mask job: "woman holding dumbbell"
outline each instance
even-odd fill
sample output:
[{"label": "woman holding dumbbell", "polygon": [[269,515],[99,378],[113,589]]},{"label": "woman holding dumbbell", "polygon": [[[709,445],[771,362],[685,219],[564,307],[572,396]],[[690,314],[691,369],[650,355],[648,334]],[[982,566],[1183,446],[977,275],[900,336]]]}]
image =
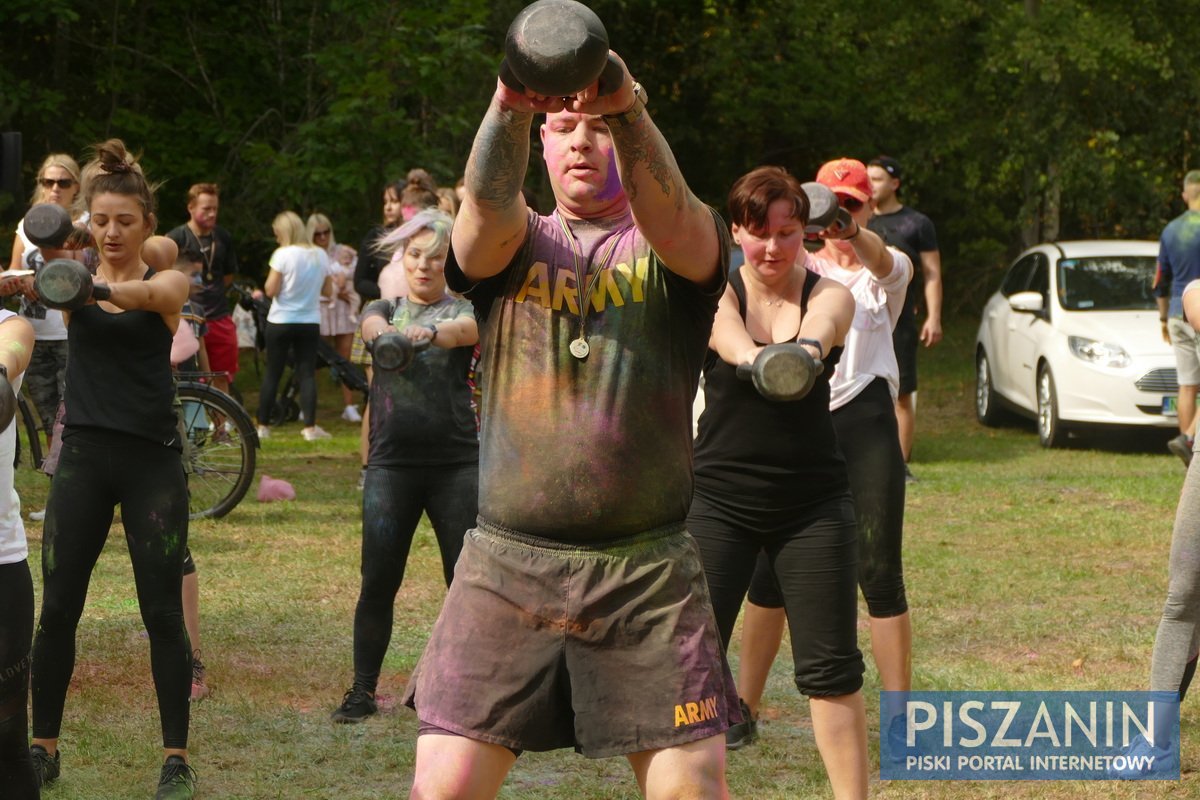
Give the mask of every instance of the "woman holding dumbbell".
[{"label": "woman holding dumbbell", "polygon": [[[25,382],[44,428],[47,453],[52,445],[52,426],[64,389],[67,352],[67,332],[61,310],[48,308],[38,301],[31,276],[22,279],[21,315],[27,318],[33,327],[35,336],[33,358],[25,374]],[[54,203],[71,213],[80,187],[80,169],[74,158],[64,153],[54,153],[47,156],[39,168],[31,205]],[[36,270],[53,258],[67,258],[94,263],[94,251],[84,250],[84,236],[72,236],[72,244],[62,242],[38,244],[29,237],[22,220],[14,240],[9,269]]]},{"label": "woman holding dumbbell", "polygon": [[471,302],[447,295],[444,271],[452,219],[437,209],[423,210],[384,239],[384,246],[401,252],[408,285],[407,296],[377,300],[367,305],[362,314],[362,337],[373,345],[384,332],[398,332],[418,347],[426,347],[403,372],[385,370],[379,355],[370,391],[371,416],[368,460],[363,499],[362,585],[354,620],[354,683],[332,715],[334,722],[357,723],[376,712],[375,692],[391,633],[395,598],[402,581],[411,543],[423,511],[429,516],[440,547],[445,582],[450,583],[466,530],[476,525],[478,489],[478,443],[468,375],[478,331]]},{"label": "woman holding dumbbell", "polygon": [[[866,797],[867,759],[865,712],[861,691],[863,663],[856,641],[856,556],[853,505],[829,410],[829,375],[839,358],[854,312],[853,298],[843,286],[805,270],[800,256],[809,203],[797,180],[780,167],[760,167],[741,177],[732,188],[728,202],[734,240],[744,248],[746,264],[731,276],[717,309],[704,370],[705,410],[700,418],[695,450],[695,489],[687,527],[699,544],[721,638],[727,644],[759,554],[764,551],[781,583],[789,611],[798,690],[809,697],[815,737],[837,798]],[[781,347],[791,352],[815,378],[803,398],[787,401],[768,400],[752,383],[739,377],[738,365],[756,365]]]},{"label": "woman holding dumbbell", "polygon": [[74,667],[75,635],[92,571],[108,535],[116,504],[120,504],[142,618],[150,639],[151,667],[157,694],[165,757],[155,798],[173,800],[192,797],[196,775],[186,762],[192,658],[183,619],[180,589],[188,530],[188,500],[175,412],[169,348],[189,289],[188,279],[174,269],[155,273],[144,262],[141,248],[156,226],[154,191],[120,140],[110,140],[96,146],[96,159],[85,168],[82,198],[101,257],[94,287],[85,268],[69,269],[74,262],[53,262],[44,270],[38,288],[42,301],[65,309],[69,341],[65,422],[60,460],[51,486],[43,539],[43,604],[34,643],[32,678],[33,738],[31,753],[42,784],[56,780],[61,769],[58,742],[66,694]]},{"label": "woman holding dumbbell", "polygon": [[[831,405],[838,442],[845,457],[858,526],[859,584],[867,603],[873,655],[884,691],[908,691],[911,687],[911,632],[902,571],[901,550],[905,496],[904,469],[893,403],[900,377],[890,338],[912,276],[912,262],[899,250],[889,247],[866,226],[871,214],[871,189],[865,166],[854,159],[838,159],[821,166],[816,181],[831,190],[851,220],[845,225],[835,224],[821,234],[825,244],[816,254],[806,254],[806,267],[849,288],[857,302],[854,320],[846,340],[846,350],[831,383]],[[751,585],[744,623],[738,683],[741,696],[755,710],[783,631],[785,602],[771,573],[761,561]],[[753,736],[752,727],[744,732],[749,739]]]}]

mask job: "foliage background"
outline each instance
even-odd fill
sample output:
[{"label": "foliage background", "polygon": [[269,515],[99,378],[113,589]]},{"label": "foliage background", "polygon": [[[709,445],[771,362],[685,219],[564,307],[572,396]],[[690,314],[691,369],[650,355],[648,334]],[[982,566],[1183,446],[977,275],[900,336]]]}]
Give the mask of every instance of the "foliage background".
[{"label": "foliage background", "polygon": [[[1052,238],[1157,236],[1163,224],[1182,209],[1178,188],[1184,171],[1200,166],[1195,130],[1200,97],[1200,4],[1163,0],[723,0],[593,0],[614,44],[649,91],[653,116],[665,132],[693,189],[719,208],[732,181],[750,166],[777,162],[806,178],[826,159],[846,155],[866,159],[885,151],[905,163],[904,200],[929,214],[938,226],[946,267],[948,313],[978,309],[1008,259],[1028,243]],[[448,186],[458,178],[492,88],[505,30],[524,0],[229,0],[225,2],[8,0],[0,6],[5,45],[0,61],[0,129],[23,133],[25,188],[45,152],[63,150],[82,155],[89,144],[116,135],[144,153],[147,170],[161,182],[161,229],[183,222],[185,193],[191,182],[215,179],[223,185],[222,220],[238,240],[244,273],[259,275],[272,245],[268,221],[282,208],[329,213],[340,240],[354,243],[378,217],[381,188],[417,165]],[[28,198],[0,194],[0,233],[10,233]],[[548,204],[544,172],[533,166],[528,185]]]}]

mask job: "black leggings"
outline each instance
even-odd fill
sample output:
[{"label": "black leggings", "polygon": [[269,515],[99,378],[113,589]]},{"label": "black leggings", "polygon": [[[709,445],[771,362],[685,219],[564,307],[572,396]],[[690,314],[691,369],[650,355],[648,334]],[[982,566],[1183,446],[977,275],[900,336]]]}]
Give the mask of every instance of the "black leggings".
[{"label": "black leggings", "polygon": [[857,602],[855,525],[851,500],[848,494],[832,497],[796,515],[794,526],[784,532],[762,533],[768,528],[725,508],[719,499],[695,494],[686,526],[699,545],[719,632],[726,650],[758,558],[764,558],[769,575],[778,575],[783,587],[782,598],[788,614],[797,688],[806,696],[829,697],[849,695],[861,688],[865,663],[857,644]]},{"label": "black leggings", "polygon": [[259,424],[268,424],[277,394],[279,382],[286,366],[289,351],[294,353],[294,374],[299,386],[301,412],[305,426],[314,426],[317,398],[315,378],[316,358],[319,339],[319,324],[284,324],[267,322],[265,335],[266,351],[266,365],[260,390],[260,396],[257,418]]},{"label": "black leggings", "polygon": [[[900,445],[893,401],[886,380],[877,378],[849,403],[833,413],[838,442],[845,458],[858,528],[859,555],[858,580],[872,618],[898,617],[908,610],[903,576],[901,552],[905,496],[904,462]],[[752,580],[749,595],[750,602],[763,607],[778,608],[784,605],[777,583],[762,561]]]},{"label": "black leggings", "polygon": [[92,571],[106,540],[119,502],[141,613],[150,641],[151,668],[157,694],[164,748],[187,748],[192,655],[183,620],[181,592],[184,553],[187,546],[188,503],[185,479],[179,452],[138,437],[95,429],[67,433],[48,501],[42,548],[43,602],[33,648],[32,708],[34,737],[52,739],[59,737],[66,694],[75,663],[75,637]]},{"label": "black leggings", "polygon": [[30,672],[30,646],[33,634],[33,588],[27,560],[0,565],[0,683],[0,796],[9,800],[36,800],[40,795],[29,753],[27,701]]},{"label": "black leggings", "polygon": [[355,686],[374,693],[392,631],[395,598],[402,582],[409,552],[422,513],[427,512],[439,545],[445,582],[448,587],[463,544],[464,533],[476,524],[478,496],[478,464],[445,467],[367,468],[363,493],[362,585],[354,620],[354,656]]}]

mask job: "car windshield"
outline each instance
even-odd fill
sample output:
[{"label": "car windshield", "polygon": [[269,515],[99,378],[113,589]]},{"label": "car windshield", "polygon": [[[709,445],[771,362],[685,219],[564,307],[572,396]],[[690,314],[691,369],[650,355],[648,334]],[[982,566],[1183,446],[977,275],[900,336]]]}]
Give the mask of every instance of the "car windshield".
[{"label": "car windshield", "polygon": [[1067,259],[1058,261],[1058,290],[1060,305],[1066,310],[1084,311],[1151,310],[1157,306],[1152,291],[1156,262],[1155,258],[1144,256],[1108,256]]}]

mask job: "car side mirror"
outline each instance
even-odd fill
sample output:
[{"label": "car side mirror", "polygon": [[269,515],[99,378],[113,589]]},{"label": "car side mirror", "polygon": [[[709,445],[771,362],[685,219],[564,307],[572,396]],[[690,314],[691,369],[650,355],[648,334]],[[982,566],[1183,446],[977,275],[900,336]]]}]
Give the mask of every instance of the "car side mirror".
[{"label": "car side mirror", "polygon": [[1044,298],[1041,293],[1033,291],[1024,291],[1015,293],[1008,298],[1009,305],[1014,311],[1039,314],[1044,312]]}]

